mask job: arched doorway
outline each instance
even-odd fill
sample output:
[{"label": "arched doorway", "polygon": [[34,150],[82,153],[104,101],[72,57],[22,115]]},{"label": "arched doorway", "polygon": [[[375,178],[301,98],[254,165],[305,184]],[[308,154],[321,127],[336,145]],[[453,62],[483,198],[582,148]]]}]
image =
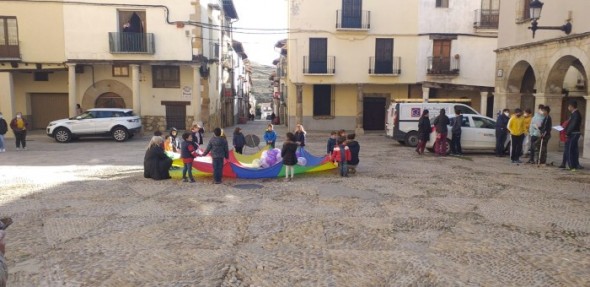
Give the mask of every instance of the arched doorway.
[{"label": "arched doorway", "polygon": [[124,108],[126,107],[125,102],[122,97],[115,93],[109,92],[102,94],[98,96],[95,102],[95,107],[98,108]]},{"label": "arched doorway", "polygon": [[535,107],[535,99],[533,94],[536,92],[535,86],[536,80],[534,72],[531,66],[528,66],[524,74],[522,79],[520,91],[521,95],[520,108],[524,110],[528,108],[535,111],[534,105]]},{"label": "arched doorway", "polygon": [[506,100],[506,107],[512,110],[516,108],[533,108],[535,104],[534,92],[536,94],[536,77],[535,72],[532,66],[529,62],[523,60],[516,63],[513,67],[509,75],[506,89],[509,94],[512,94]]}]

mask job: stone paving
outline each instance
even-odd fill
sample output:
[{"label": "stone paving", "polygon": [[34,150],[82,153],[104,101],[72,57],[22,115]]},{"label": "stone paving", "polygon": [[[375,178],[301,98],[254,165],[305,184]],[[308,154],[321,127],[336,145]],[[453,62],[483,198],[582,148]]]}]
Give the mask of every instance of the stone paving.
[{"label": "stone paving", "polygon": [[[142,178],[142,160],[148,137],[136,138],[123,144],[107,140],[83,140],[60,145],[42,135],[32,137],[29,151],[15,152],[9,139],[9,152],[0,155],[0,216],[12,216],[15,222],[8,230],[6,255],[10,271],[9,286],[590,286],[590,174],[586,171],[573,172],[511,164],[490,154],[471,154],[464,158],[438,158],[430,155],[420,156],[379,134],[361,136],[361,164],[356,175],[342,179],[333,172],[300,176],[287,184],[278,179],[258,180],[225,180],[223,185],[213,185],[210,178],[198,179],[195,185],[176,180],[154,181]],[[310,133],[308,148],[314,154],[324,153],[326,134]],[[243,125],[245,132],[262,134],[264,121]],[[279,136],[284,137],[285,129],[279,127]]]}]

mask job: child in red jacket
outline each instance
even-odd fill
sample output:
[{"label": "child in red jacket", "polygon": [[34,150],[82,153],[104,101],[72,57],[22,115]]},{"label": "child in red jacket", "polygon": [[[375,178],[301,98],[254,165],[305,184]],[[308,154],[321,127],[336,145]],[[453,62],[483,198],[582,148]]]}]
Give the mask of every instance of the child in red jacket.
[{"label": "child in red jacket", "polygon": [[[190,132],[185,132],[182,136],[183,140],[184,140],[181,144],[181,158],[183,162],[184,166],[182,174],[183,182],[188,182],[190,178],[190,181],[194,184],[195,180],[192,174],[192,164],[196,156],[198,156],[198,147],[193,141],[192,136]],[[186,176],[188,171],[188,180]]]},{"label": "child in red jacket", "polygon": [[347,162],[351,160],[351,153],[348,146],[345,146],[346,138],[341,136],[337,140],[337,144],[334,148],[332,155],[332,160],[339,163],[340,176],[344,177],[348,177],[348,171]]}]

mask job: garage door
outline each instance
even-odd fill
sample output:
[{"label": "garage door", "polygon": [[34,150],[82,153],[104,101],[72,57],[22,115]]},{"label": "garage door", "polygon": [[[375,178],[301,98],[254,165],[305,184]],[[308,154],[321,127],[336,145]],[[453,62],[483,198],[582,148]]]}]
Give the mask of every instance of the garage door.
[{"label": "garage door", "polygon": [[34,129],[42,129],[46,128],[49,122],[54,120],[66,118],[68,117],[68,94],[45,94],[37,93],[35,94],[31,94],[31,107],[32,111],[31,115],[32,127]]},{"label": "garage door", "polygon": [[381,131],[385,129],[386,98],[378,97],[364,97],[363,102],[363,126],[364,130],[377,130]]}]

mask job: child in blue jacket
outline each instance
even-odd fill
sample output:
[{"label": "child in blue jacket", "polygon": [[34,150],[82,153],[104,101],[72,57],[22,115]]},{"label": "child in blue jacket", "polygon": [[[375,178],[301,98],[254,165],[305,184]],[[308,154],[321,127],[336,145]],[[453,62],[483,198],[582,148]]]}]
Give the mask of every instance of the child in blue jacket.
[{"label": "child in blue jacket", "polygon": [[264,134],[263,138],[266,144],[270,146],[271,149],[274,149],[277,137],[276,133],[273,129],[273,125],[271,124],[269,124]]}]

